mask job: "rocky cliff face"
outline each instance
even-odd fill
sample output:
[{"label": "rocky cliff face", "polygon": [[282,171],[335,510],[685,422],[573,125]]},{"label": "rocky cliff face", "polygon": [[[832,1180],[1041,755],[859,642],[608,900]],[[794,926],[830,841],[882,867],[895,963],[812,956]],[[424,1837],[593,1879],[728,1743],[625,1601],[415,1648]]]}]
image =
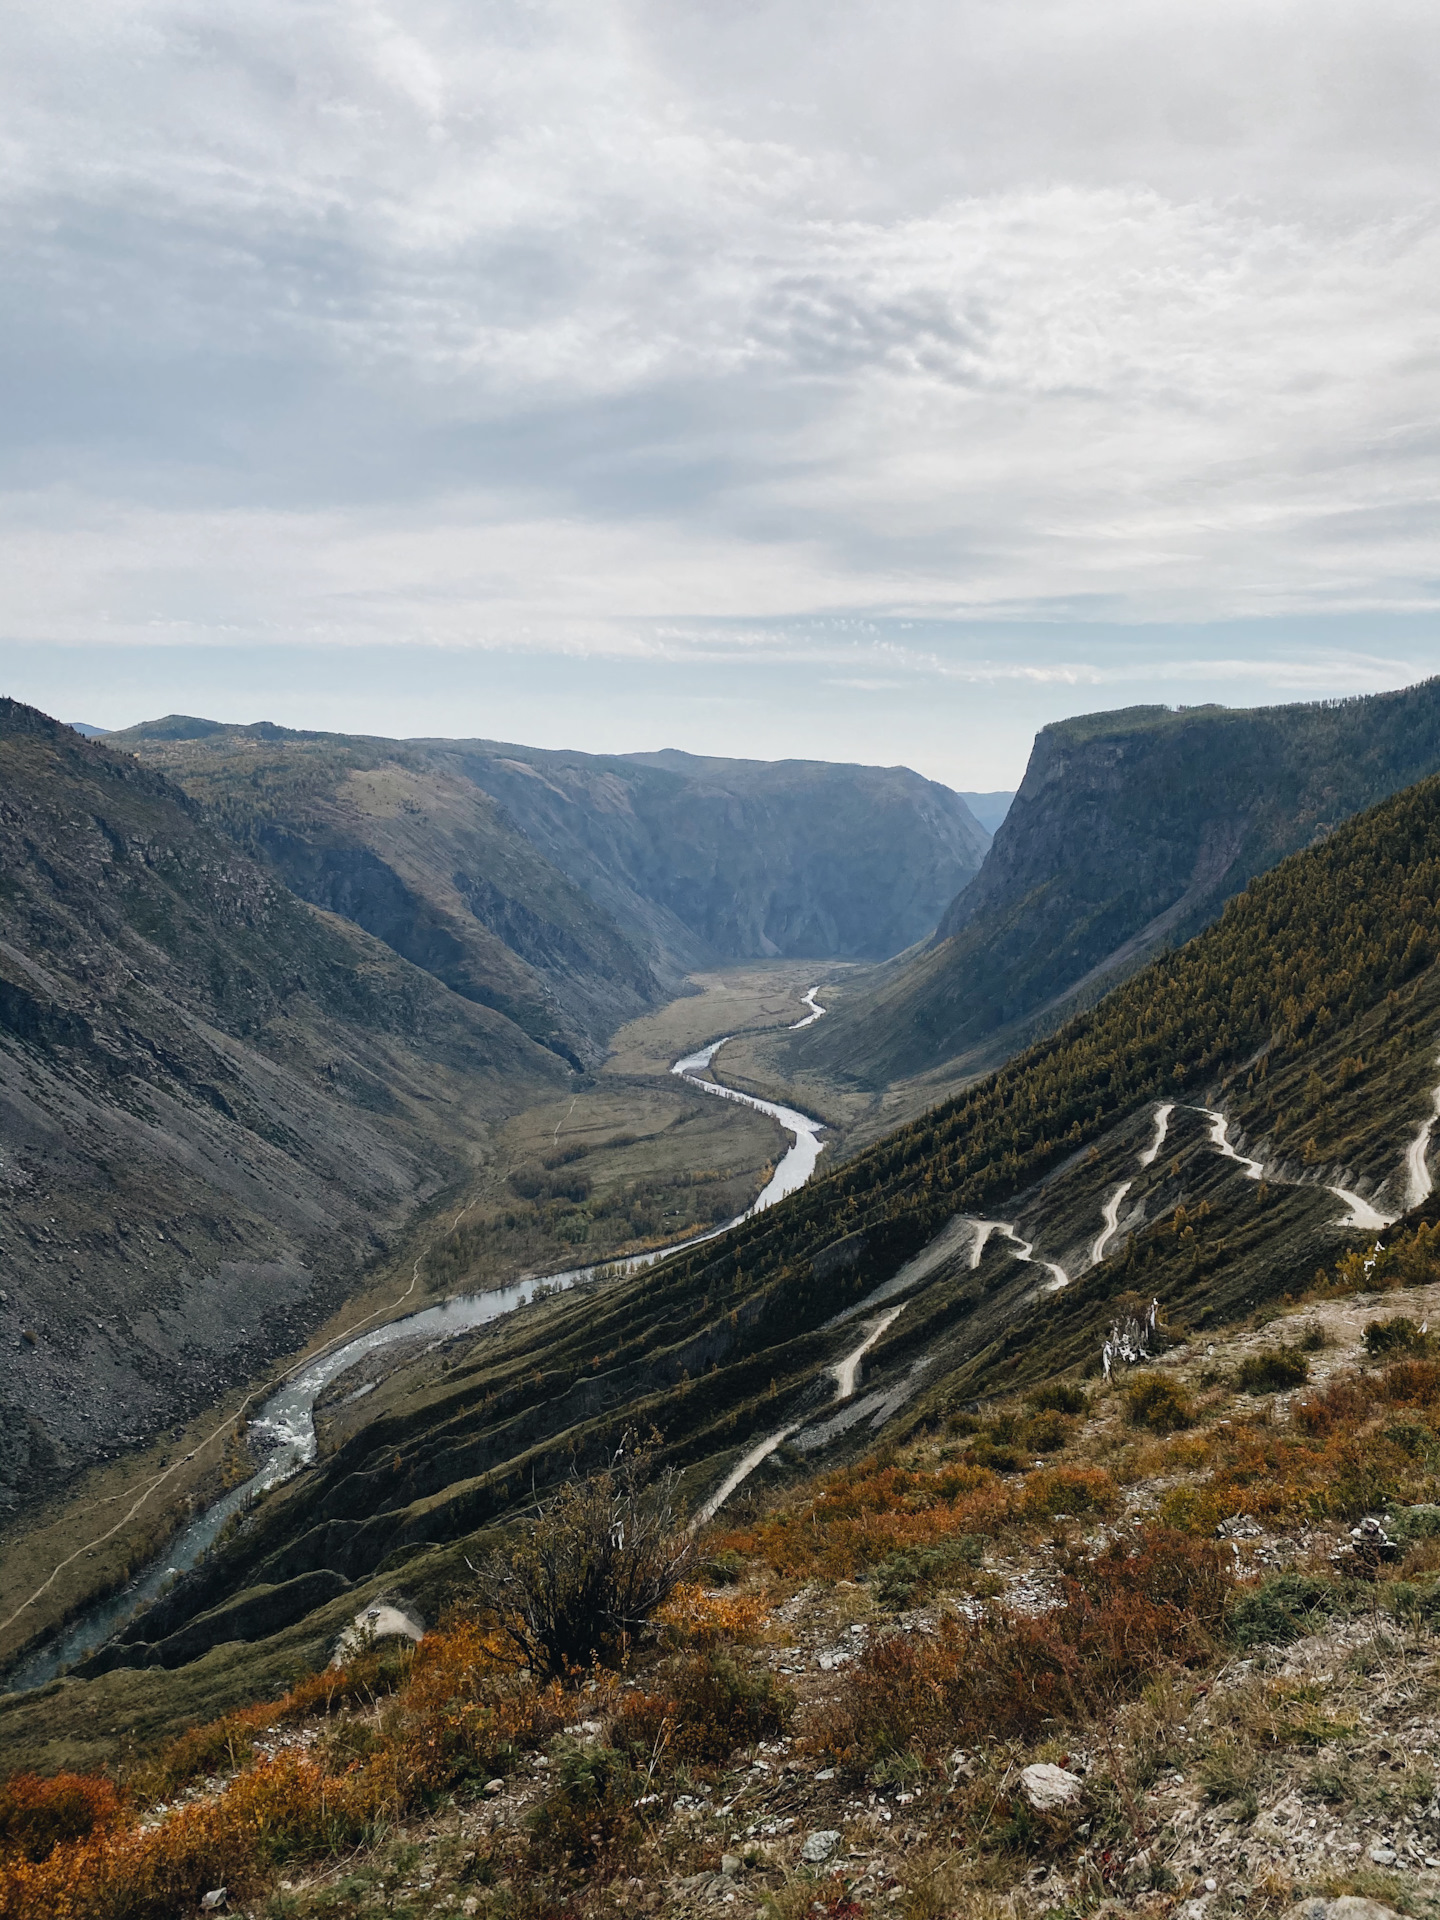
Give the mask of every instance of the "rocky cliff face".
[{"label": "rocky cliff face", "polygon": [[297,1344],[334,1307],[393,1228],[466,1165],[493,1118],[570,1080],[568,1068],[499,1013],[468,1002],[355,927],[311,909],[203,819],[196,805],[160,775],[12,701],[0,701],[0,1507],[44,1490],[71,1467],[156,1430]]},{"label": "rocky cliff face", "polygon": [[797,1039],[796,1055],[875,1084],[1023,1039],[1036,1017],[1049,1017],[1205,925],[1251,878],[1373,803],[1440,767],[1440,680],[1411,689],[1337,704],[1245,711],[1144,708],[1083,717],[1045,728],[1037,737],[1026,775],[977,877],[949,906],[928,949],[820,1029]]},{"label": "rocky cliff face", "polygon": [[354,922],[467,999],[495,1009],[573,1065],[592,1064],[613,1028],[655,1003],[662,989],[646,960],[603,908],[543,856],[492,798],[444,757],[395,742],[289,732],[269,725],[235,729],[175,717],[109,739],[180,782],[243,846],[271,865],[300,897]]},{"label": "rocky cliff face", "polygon": [[906,769],[794,761],[768,763],[703,758],[676,752],[604,758],[467,744],[456,748],[470,777],[502,801],[508,813],[555,864],[608,905],[622,926],[646,927],[678,955],[699,948],[706,958],[794,957],[883,959],[928,936],[952,894],[976,872],[990,841],[959,795]]}]

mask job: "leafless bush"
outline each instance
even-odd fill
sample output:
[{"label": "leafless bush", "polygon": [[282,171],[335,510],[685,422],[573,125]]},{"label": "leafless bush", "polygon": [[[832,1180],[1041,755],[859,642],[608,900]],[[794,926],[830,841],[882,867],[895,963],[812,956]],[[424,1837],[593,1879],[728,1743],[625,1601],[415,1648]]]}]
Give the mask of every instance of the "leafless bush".
[{"label": "leafless bush", "polygon": [[494,1613],[525,1664],[543,1678],[560,1678],[592,1663],[618,1664],[629,1641],[690,1571],[694,1552],[675,1505],[675,1473],[655,1471],[654,1442],[638,1442],[628,1433],[605,1467],[588,1478],[572,1480],[527,1523],[524,1540],[509,1553],[493,1553],[475,1570],[481,1602]]}]

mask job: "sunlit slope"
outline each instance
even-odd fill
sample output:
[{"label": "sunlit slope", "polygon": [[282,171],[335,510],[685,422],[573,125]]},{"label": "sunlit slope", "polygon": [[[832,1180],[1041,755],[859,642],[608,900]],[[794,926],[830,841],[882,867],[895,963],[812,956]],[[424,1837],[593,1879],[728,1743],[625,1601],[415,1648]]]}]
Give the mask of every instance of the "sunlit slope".
[{"label": "sunlit slope", "polygon": [[1025,1043],[1041,1020],[1052,1026],[1161,949],[1189,938],[1253,877],[1395,791],[1440,768],[1440,680],[1413,688],[1339,703],[1254,710],[1140,708],[1061,721],[1038,734],[1026,775],[977,878],[951,903],[930,946],[784,1050],[792,1068],[879,1086],[970,1054],[982,1066]]},{"label": "sunlit slope", "polygon": [[[131,1660],[251,1585],[275,1589],[324,1567],[361,1584],[403,1564],[414,1589],[438,1601],[463,1562],[431,1548],[492,1524],[638,1420],[658,1427],[699,1505],[759,1440],[792,1430],[760,1475],[795,1472],[873,1439],[887,1422],[1077,1362],[1093,1367],[1118,1296],[1158,1300],[1162,1316],[1216,1324],[1297,1286],[1346,1247],[1367,1244],[1354,1208],[1397,1213],[1407,1201],[1406,1149],[1432,1108],[1440,1014],[1440,779],[1391,800],[1254,883],[1210,929],[989,1079],[711,1246],[583,1298],[560,1297],[398,1373],[372,1396],[375,1419],[260,1510],[224,1553],[132,1631]],[[833,1369],[895,1306],[845,1402]],[[1117,1184],[1129,1182],[1109,1246],[1093,1257]],[[1002,1222],[981,1238],[973,1222]]]}]

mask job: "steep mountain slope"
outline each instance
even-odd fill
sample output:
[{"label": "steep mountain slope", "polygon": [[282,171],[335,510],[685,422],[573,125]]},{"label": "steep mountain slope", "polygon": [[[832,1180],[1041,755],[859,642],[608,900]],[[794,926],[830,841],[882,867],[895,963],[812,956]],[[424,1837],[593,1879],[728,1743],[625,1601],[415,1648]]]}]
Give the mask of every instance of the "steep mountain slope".
[{"label": "steep mountain slope", "polygon": [[1051,1021],[1166,946],[1188,938],[1253,877],[1370,805],[1440,767],[1440,679],[1407,690],[1333,704],[1242,711],[1145,708],[1078,718],[1047,727],[1037,736],[1026,775],[977,878],[950,904],[929,947],[788,1048],[792,1068],[820,1069],[876,1086],[969,1055],[984,1066],[1030,1037],[1037,1016]]},{"label": "steep mountain slope", "polygon": [[291,732],[268,725],[234,729],[174,716],[108,739],[110,746],[132,752],[185,787],[247,849],[268,862],[301,897],[355,922],[461,995],[505,1014],[531,1036],[577,1064],[598,1059],[609,1032],[659,999],[662,990],[645,959],[601,907],[538,852],[500,806],[447,758],[393,742]]},{"label": "steep mountain slope", "polygon": [[[962,887],[979,866],[990,840],[958,794],[909,770],[801,761],[761,762],[704,758],[674,751],[607,758],[507,749],[499,751],[545,777],[517,786],[514,769],[495,750],[473,774],[493,792],[502,790],[518,821],[576,879],[582,859],[599,862],[608,883],[662,906],[720,956],[882,959],[927,936],[943,910],[950,876]],[[560,794],[579,804],[564,809]]]},{"label": "steep mountain slope", "polygon": [[232,1541],[89,1666],[180,1665],[231,1637],[243,1605],[294,1650],[327,1628],[305,1626],[321,1574],[351,1607],[398,1576],[423,1607],[455,1593],[476,1533],[513,1517],[516,1502],[613,1446],[627,1425],[657,1426],[700,1514],[736,1488],[849,1456],[898,1417],[910,1426],[1066,1366],[1097,1367],[1107,1325],[1156,1301],[1166,1321],[1219,1325],[1294,1290],[1427,1192],[1440,1025],[1440,778],[1380,806],[1251,884],[1212,927],[980,1084],[710,1245],[586,1293],[553,1298],[400,1369],[369,1396],[365,1424],[336,1424],[320,1464],[261,1505]]},{"label": "steep mountain slope", "polygon": [[195,804],[160,775],[14,701],[0,701],[0,1310],[0,1505],[43,1492],[72,1466],[157,1429],[298,1343],[336,1304],[393,1228],[470,1164],[491,1120],[570,1081],[568,1069],[501,1015],[463,1000],[353,926],[306,906],[202,819]]},{"label": "steep mountain slope", "polygon": [[502,1007],[549,1044],[586,1051],[694,968],[732,957],[884,958],[930,933],[949,899],[977,870],[989,840],[957,795],[908,771],[815,763],[726,761],[673,753],[605,757],[471,741],[390,741],[295,733],[268,725],[239,729],[173,716],[110,738],[184,784],[305,897],[351,916],[462,992]]}]

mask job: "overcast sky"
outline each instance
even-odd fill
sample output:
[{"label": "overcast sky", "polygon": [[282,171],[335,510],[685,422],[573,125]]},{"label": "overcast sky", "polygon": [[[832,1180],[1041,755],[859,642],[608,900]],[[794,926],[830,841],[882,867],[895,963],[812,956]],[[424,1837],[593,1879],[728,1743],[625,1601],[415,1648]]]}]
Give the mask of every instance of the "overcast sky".
[{"label": "overcast sky", "polygon": [[557,744],[905,761],[963,788],[1014,785],[1036,726],[1057,715],[1143,701],[1257,703],[1395,686],[1440,669],[1439,11],[1432,0],[768,0],[406,0],[14,0],[0,15],[0,215],[4,222],[0,619],[2,686],[65,716],[116,726],[169,709],[386,732],[471,733]]}]

